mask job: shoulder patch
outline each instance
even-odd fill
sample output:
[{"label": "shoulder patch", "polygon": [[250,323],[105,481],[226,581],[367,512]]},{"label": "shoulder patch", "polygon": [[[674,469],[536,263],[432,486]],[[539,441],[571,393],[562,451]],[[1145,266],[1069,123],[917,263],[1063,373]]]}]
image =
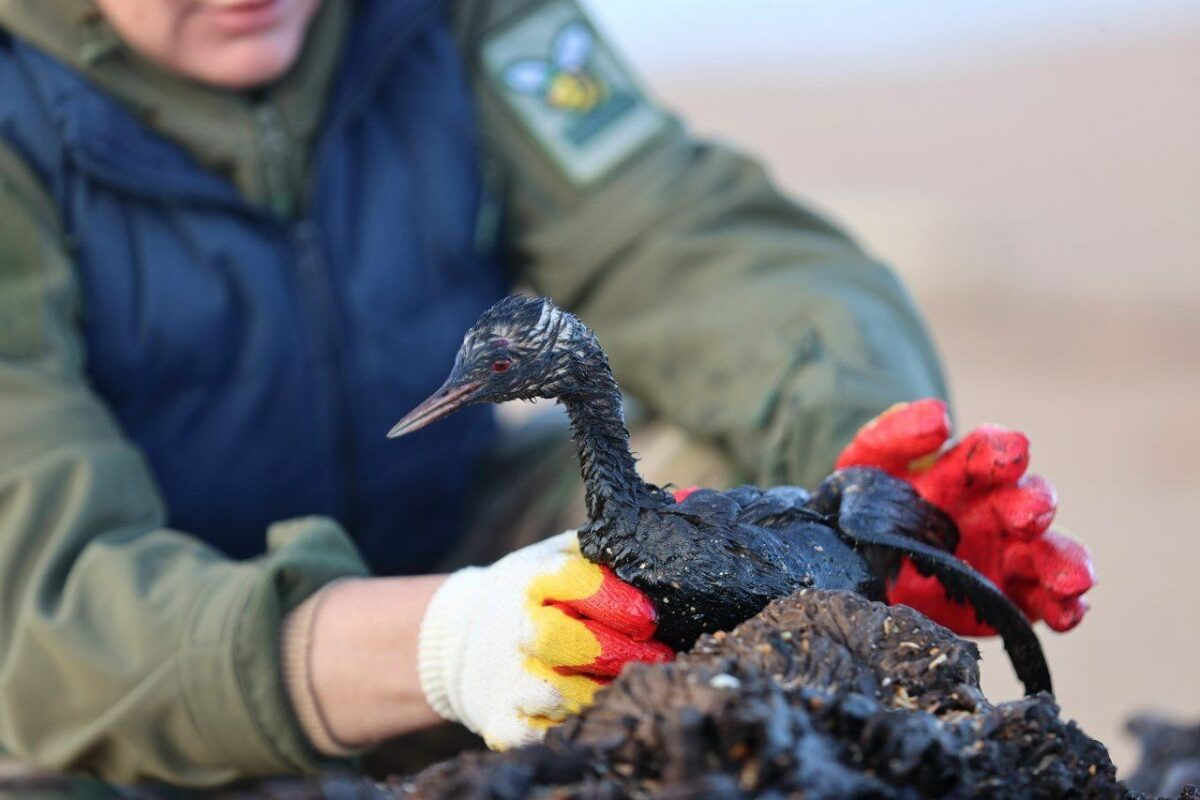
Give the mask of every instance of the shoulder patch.
[{"label": "shoulder patch", "polygon": [[573,184],[587,184],[602,177],[661,130],[667,117],[645,99],[627,72],[574,3],[563,1],[543,4],[533,12],[486,38],[481,49],[483,69],[493,88],[532,137]]}]

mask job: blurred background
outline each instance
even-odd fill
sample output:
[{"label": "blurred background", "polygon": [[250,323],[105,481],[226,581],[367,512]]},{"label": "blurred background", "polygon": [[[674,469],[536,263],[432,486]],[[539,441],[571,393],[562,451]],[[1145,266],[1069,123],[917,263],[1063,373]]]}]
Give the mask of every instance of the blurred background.
[{"label": "blurred background", "polygon": [[[1132,768],[1137,752],[1121,725],[1135,711],[1154,710],[1182,720],[1200,720],[1200,527],[1195,518],[1200,492],[1200,94],[1200,4],[1190,0],[1007,0],[1003,3],[869,0],[587,0],[589,11],[658,99],[684,116],[698,133],[735,143],[764,161],[787,191],[831,215],[902,274],[926,314],[949,371],[959,432],[991,420],[1026,431],[1032,440],[1033,469],[1052,478],[1061,498],[1057,524],[1091,546],[1100,576],[1088,618],[1067,636],[1042,629],[1063,712],[1108,746],[1121,769]],[[984,686],[993,701],[1020,696],[1001,648],[985,644]]]}]

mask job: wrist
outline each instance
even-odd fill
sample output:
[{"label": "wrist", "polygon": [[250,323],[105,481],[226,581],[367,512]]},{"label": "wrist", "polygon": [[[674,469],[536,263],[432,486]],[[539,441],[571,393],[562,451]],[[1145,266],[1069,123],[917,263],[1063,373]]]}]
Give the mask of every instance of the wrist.
[{"label": "wrist", "polygon": [[405,578],[346,579],[327,586],[296,609],[285,622],[282,634],[287,689],[301,725],[314,747],[327,754],[342,757],[354,755],[377,741],[437,723],[438,716],[425,700],[418,677],[416,655],[419,626],[430,600],[445,579],[445,575]]}]

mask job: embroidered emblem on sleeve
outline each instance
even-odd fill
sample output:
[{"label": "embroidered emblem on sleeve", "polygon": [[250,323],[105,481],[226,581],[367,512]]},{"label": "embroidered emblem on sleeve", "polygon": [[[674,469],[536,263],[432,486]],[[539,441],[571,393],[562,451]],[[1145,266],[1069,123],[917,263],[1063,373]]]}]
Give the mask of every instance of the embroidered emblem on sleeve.
[{"label": "embroidered emblem on sleeve", "polygon": [[573,183],[586,184],[601,178],[660,131],[666,119],[662,112],[647,102],[610,50],[571,2],[550,2],[492,36],[483,44],[482,55],[487,77],[533,139]]}]

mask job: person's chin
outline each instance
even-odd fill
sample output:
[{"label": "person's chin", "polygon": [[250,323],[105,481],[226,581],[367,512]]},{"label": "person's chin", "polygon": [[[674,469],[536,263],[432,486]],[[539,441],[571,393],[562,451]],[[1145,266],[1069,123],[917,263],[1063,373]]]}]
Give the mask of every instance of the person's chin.
[{"label": "person's chin", "polygon": [[252,89],[271,84],[289,71],[298,58],[303,36],[277,34],[272,37],[250,41],[237,41],[226,44],[217,52],[186,66],[186,71],[191,77],[204,83],[231,89]]}]

